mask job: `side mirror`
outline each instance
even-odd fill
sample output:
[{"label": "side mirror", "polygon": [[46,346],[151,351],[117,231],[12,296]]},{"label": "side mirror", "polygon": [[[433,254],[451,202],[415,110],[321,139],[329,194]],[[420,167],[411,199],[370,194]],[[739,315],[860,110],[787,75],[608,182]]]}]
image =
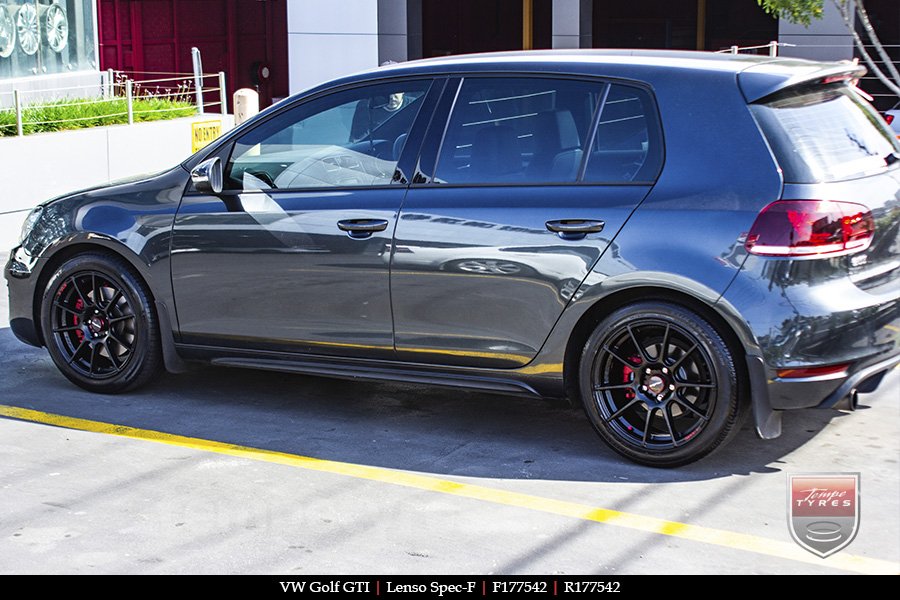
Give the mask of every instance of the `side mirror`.
[{"label": "side mirror", "polygon": [[191,172],[191,179],[194,186],[198,192],[217,195],[221,193],[223,189],[223,172],[221,160],[218,156],[204,161],[195,167]]}]

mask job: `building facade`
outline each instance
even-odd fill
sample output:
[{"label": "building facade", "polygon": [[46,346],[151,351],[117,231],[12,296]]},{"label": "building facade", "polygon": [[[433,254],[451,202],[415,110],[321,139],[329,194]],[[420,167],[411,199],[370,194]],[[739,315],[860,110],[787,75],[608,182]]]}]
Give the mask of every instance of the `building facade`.
[{"label": "building facade", "polygon": [[97,53],[95,0],[19,0],[11,2],[0,1],[0,107],[10,104],[11,89],[30,90],[51,87],[55,88],[96,83],[99,64]]},{"label": "building facade", "polygon": [[[856,55],[852,38],[831,1],[825,0],[825,17],[807,28],[776,20],[762,12],[756,0],[411,0],[14,0],[0,4],[0,93],[12,87],[58,87],[110,68],[130,72],[138,79],[191,71],[191,47],[200,48],[206,72],[225,71],[229,89],[249,87],[259,90],[263,105],[331,78],[384,63],[460,53],[539,48],[658,48],[712,50],[761,45],[775,39],[787,45],[778,50],[785,55],[827,60],[851,59]],[[896,0],[865,0],[869,13],[895,61],[900,62],[900,3]],[[885,92],[874,81],[866,82],[876,94]]]}]

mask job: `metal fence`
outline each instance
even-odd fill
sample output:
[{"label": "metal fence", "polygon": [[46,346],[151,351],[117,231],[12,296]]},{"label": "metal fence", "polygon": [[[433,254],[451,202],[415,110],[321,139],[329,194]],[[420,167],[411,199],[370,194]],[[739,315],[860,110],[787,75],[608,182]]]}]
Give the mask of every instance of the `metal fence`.
[{"label": "metal fence", "polygon": [[[35,90],[15,90],[0,93],[0,106],[10,106],[10,108],[0,108],[0,135],[9,135],[13,127],[17,136],[24,136],[27,128],[55,126],[59,129],[67,128],[64,124],[93,121],[103,124],[123,123],[132,124],[144,115],[188,110],[190,104],[200,115],[209,112],[227,114],[226,80],[224,72],[206,74],[184,73],[157,73],[116,71],[111,69],[102,73],[98,84]],[[106,105],[110,110],[98,110],[87,116],[59,118],[46,118],[49,109],[57,110],[69,107],[86,107]],[[135,107],[135,100],[153,100],[180,102],[182,106],[151,108]]]},{"label": "metal fence", "polygon": [[759,54],[761,50],[766,50],[769,56],[774,57],[778,56],[778,48],[786,46],[795,46],[792,44],[781,43],[776,41],[770,41],[769,43],[760,45],[740,47],[736,45],[734,45],[729,48],[716,51],[719,53],[729,53],[733,54],[746,53],[750,53]]}]

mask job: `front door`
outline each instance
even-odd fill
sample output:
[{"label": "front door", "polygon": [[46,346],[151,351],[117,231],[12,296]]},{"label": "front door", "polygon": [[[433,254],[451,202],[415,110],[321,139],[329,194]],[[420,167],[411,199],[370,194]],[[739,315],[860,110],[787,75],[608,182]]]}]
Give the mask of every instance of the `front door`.
[{"label": "front door", "polygon": [[[444,136],[430,134],[422,153],[422,173],[417,174],[404,203],[394,241],[391,283],[398,357],[410,361],[513,369],[525,365],[536,355],[568,302],[623,224],[650,189],[662,163],[661,135],[651,94],[640,86],[608,84],[600,80],[506,76],[465,78],[456,97]],[[443,100],[434,120],[443,133]],[[439,143],[440,151],[434,168],[427,163]]]},{"label": "front door", "polygon": [[225,166],[225,192],[216,196],[187,191],[175,220],[172,259],[172,278],[181,343],[319,354],[376,357],[393,356],[393,343],[389,280],[390,241],[407,186],[397,170],[415,121],[428,100],[429,80],[409,80],[350,88],[324,95],[277,113],[237,139]]}]

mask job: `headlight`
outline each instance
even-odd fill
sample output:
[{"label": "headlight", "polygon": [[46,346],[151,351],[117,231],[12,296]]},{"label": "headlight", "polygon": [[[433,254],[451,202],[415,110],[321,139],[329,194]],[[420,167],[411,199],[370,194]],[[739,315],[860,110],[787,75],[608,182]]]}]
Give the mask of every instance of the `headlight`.
[{"label": "headlight", "polygon": [[36,224],[40,218],[43,208],[39,206],[31,211],[23,223],[20,235],[19,243],[21,244],[25,242]]}]

